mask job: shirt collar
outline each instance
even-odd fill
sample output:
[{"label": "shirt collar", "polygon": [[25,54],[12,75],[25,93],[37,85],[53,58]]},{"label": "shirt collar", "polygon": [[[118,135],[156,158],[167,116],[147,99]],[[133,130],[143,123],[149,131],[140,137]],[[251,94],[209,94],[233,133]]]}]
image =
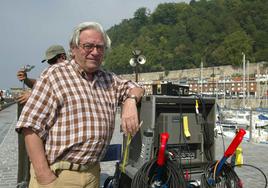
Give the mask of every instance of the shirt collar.
[{"label": "shirt collar", "polygon": [[[74,61],[76,60],[71,60],[70,62],[73,67],[74,67],[75,71],[79,74],[85,79],[87,79],[87,75],[85,71],[83,70],[79,64]],[[102,76],[103,72],[102,70],[97,70],[97,71],[93,73],[93,80],[97,79],[97,78]]]}]

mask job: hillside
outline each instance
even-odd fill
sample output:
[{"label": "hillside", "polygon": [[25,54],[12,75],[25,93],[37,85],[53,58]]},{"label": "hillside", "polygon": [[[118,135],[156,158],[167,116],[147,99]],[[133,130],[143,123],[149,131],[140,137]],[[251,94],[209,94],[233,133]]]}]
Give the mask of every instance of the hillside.
[{"label": "hillside", "polygon": [[132,55],[132,51],[136,49],[140,49],[146,57],[146,63],[140,67],[140,72],[168,71],[173,70],[195,68],[200,66],[200,62],[203,61],[205,67],[227,65],[240,66],[242,62],[242,51],[246,54],[247,59],[250,63],[254,63],[268,60],[268,0],[213,0],[209,1],[203,0],[198,1],[192,0],[189,4],[183,3],[170,3],[160,4],[153,13],[143,7],[139,8],[134,14],[133,18],[124,20],[119,24],[112,27],[107,31],[112,41],[112,49],[105,59],[104,68],[119,74],[133,73],[133,69],[128,63]]}]

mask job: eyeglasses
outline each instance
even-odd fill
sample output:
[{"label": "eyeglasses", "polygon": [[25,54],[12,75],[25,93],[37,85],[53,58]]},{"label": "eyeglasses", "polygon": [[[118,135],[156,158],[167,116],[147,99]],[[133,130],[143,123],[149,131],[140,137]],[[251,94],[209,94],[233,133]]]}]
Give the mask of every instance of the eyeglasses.
[{"label": "eyeglasses", "polygon": [[99,53],[103,53],[105,49],[105,45],[98,44],[88,43],[84,43],[86,44],[81,44],[81,46],[86,52],[90,52],[94,50],[95,47]]}]

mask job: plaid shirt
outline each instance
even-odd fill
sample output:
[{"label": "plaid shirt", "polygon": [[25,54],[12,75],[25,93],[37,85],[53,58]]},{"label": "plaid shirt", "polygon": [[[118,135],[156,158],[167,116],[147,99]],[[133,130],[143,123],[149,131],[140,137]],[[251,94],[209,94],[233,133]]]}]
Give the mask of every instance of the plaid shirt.
[{"label": "plaid shirt", "polygon": [[40,78],[36,83],[31,96],[24,107],[16,127],[16,131],[20,131],[23,128],[31,128],[44,142],[46,154],[49,164],[62,160],[80,164],[99,161],[103,156],[110,141],[113,133],[115,122],[116,107],[125,99],[130,89],[139,86],[131,81],[124,80],[113,74],[100,70],[94,74],[94,80],[91,82],[87,80],[85,73],[76,62],[72,61],[57,64],[50,67],[43,72]]}]

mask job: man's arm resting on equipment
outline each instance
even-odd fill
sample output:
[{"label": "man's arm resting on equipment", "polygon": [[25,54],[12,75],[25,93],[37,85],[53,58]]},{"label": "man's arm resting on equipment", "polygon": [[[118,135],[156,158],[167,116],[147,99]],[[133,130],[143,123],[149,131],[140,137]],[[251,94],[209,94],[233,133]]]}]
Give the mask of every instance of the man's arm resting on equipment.
[{"label": "man's arm resting on equipment", "polygon": [[125,135],[126,135],[129,133],[133,136],[135,135],[139,128],[139,122],[138,117],[137,104],[141,99],[144,93],[144,89],[142,88],[136,87],[138,88],[133,88],[129,91],[128,96],[125,100],[122,106],[122,112],[121,121],[122,129]]},{"label": "man's arm resting on equipment", "polygon": [[[140,87],[137,87],[133,88],[129,91],[128,96],[126,100],[131,99],[135,99],[137,104],[139,102],[140,102],[141,99],[144,94],[144,89]],[[129,97],[131,96],[135,96],[137,98]]]}]

